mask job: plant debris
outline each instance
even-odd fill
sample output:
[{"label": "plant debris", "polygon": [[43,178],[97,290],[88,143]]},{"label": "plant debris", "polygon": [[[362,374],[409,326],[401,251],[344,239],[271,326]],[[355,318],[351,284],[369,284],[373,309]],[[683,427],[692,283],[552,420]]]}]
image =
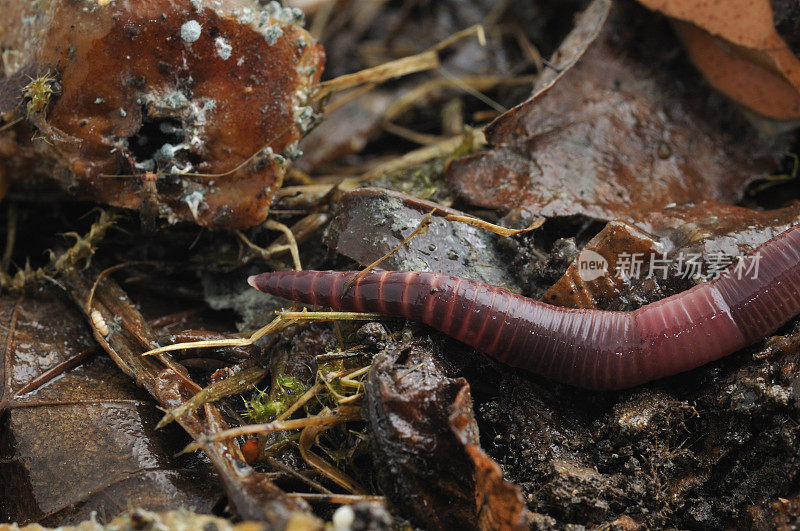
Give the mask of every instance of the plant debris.
[{"label": "plant debris", "polygon": [[427,235],[414,238],[381,263],[380,267],[387,270],[434,271],[477,280],[519,291],[519,287],[507,268],[499,249],[498,238],[479,228],[450,220],[446,216],[463,216],[464,213],[402,194],[374,189],[362,189],[344,196],[340,202],[327,234],[326,243],[340,254],[347,256],[364,265],[371,263],[392,250],[416,229],[425,214],[436,211],[428,227]]},{"label": "plant debris", "polygon": [[[638,16],[638,10],[616,8],[595,41],[583,49],[562,51],[562,55],[579,57],[576,63],[553,79],[545,76],[538,82],[533,97],[493,123],[485,133],[494,149],[454,161],[448,168],[447,183],[459,197],[482,208],[549,217],[581,215],[604,221],[640,216],[671,204],[709,200],[731,203],[741,199],[748,184],[775,172],[788,147],[789,137],[762,137],[728,109],[718,94],[702,90],[697,81],[690,83],[692,68],[662,44],[670,41],[669,28],[662,27],[650,17]],[[596,19],[581,19],[593,29]],[[574,30],[579,36],[587,32],[580,26]]]},{"label": "plant debris", "polygon": [[[323,69],[324,51],[298,24],[298,14],[255,2],[140,1],[107,3],[5,2],[0,31],[6,75],[0,79],[0,112],[9,123],[22,111],[27,119],[0,133],[3,145],[0,158],[13,176],[55,178],[61,186],[81,198],[136,210],[153,209],[168,221],[187,220],[209,227],[245,228],[264,221],[271,201],[282,182],[287,159],[298,157],[297,143],[314,119],[313,94]],[[148,190],[148,174],[155,183]]]},{"label": "plant debris", "polygon": [[[0,344],[6,345],[0,363],[0,411],[6,411],[0,441],[0,511],[5,519],[23,524],[37,522],[46,525],[87,519],[93,514],[115,514],[128,509],[130,504],[152,510],[165,510],[179,506],[192,506],[202,512],[209,512],[219,501],[220,483],[206,463],[191,456],[176,459],[172,457],[180,448],[180,439],[174,431],[156,431],[157,414],[147,397],[105,357],[97,355],[96,345],[77,309],[57,293],[50,290],[40,298],[0,297]],[[132,446],[141,448],[136,452],[130,452]]]},{"label": "plant debris", "polygon": [[[0,234],[0,510],[0,521],[97,529],[162,527],[282,529],[765,528],[795,525],[800,518],[797,375],[800,334],[797,319],[756,345],[695,370],[621,392],[589,393],[514,370],[414,321],[295,305],[249,288],[249,275],[282,270],[421,270],[472,278],[566,307],[626,311],[680,292],[712,277],[721,255],[736,257],[798,222],[798,135],[787,96],[794,90],[787,49],[797,54],[796,7],[782,0],[754,0],[755,12],[686,1],[290,0],[20,2],[0,0],[9,17],[0,22]],[[635,254],[639,275],[617,275]],[[698,257],[687,274],[685,256]]]},{"label": "plant debris", "polygon": [[433,529],[480,528],[527,529],[530,517],[521,494],[514,486],[503,482],[501,469],[480,449],[477,426],[472,414],[468,383],[462,379],[449,379],[444,376],[424,344],[399,344],[377,357],[368,380],[364,414],[370,426],[372,447],[377,459],[385,465],[376,470],[377,481],[384,493],[406,513],[414,515],[416,523]]}]

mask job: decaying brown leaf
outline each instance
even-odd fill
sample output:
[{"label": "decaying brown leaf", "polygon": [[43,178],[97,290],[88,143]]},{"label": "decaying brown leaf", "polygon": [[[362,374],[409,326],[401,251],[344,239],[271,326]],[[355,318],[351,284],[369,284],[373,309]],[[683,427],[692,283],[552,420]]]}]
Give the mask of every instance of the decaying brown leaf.
[{"label": "decaying brown leaf", "polygon": [[391,501],[417,524],[429,529],[527,529],[530,517],[521,494],[516,487],[503,481],[500,467],[481,450],[477,427],[472,410],[469,386],[465,379],[452,379],[445,377],[425,343],[398,344],[377,357],[368,376],[364,414],[370,428],[372,446],[378,466],[375,472],[379,486]]},{"label": "decaying brown leaf", "polygon": [[[589,242],[561,279],[548,290],[543,297],[546,302],[566,307],[629,310],[691,288],[697,282],[713,278],[714,267],[718,273],[738,256],[742,256],[798,222],[800,218],[800,206],[796,205],[772,211],[759,211],[712,202],[705,202],[695,205],[677,206],[653,212],[639,220],[631,222],[618,221],[610,223]],[[586,252],[596,253],[607,261],[606,273],[596,278],[582,278],[579,262],[586,259]],[[641,271],[635,275],[631,274],[634,256]],[[627,272],[625,276],[618,274],[619,270]]]},{"label": "decaying brown leaf", "polygon": [[[789,7],[789,2],[776,2],[769,0],[728,0],[724,2],[709,2],[702,0],[638,0],[646,6],[676,19],[676,28],[693,59],[713,86],[734,100],[767,117],[782,120],[800,120],[800,60],[776,28],[775,6],[784,3],[792,16],[798,16],[797,6]],[[795,39],[790,32],[786,38]]]},{"label": "decaying brown leaf", "polygon": [[309,106],[324,63],[324,51],[296,22],[303,14],[275,3],[264,6],[254,0],[194,1],[141,0],[129,2],[32,2],[6,0],[1,3],[0,33],[6,76],[0,80],[0,112],[7,123],[24,116],[25,120],[0,133],[0,157],[12,178],[55,177],[61,185],[82,198],[133,209],[150,210],[171,220],[184,219],[209,227],[244,228],[263,221],[272,198],[281,185],[287,157],[297,157],[297,142],[313,122],[314,110]]},{"label": "decaying brown leaf", "polygon": [[[94,337],[120,369],[148,392],[165,409],[174,409],[202,390],[188,375],[186,370],[166,355],[142,356],[145,350],[157,345],[154,332],[137,309],[131,303],[127,295],[113,280],[89,270],[65,275],[64,282],[70,295],[88,317],[96,311],[106,323],[119,319],[120,326],[105,337],[95,326]],[[176,421],[199,445],[214,467],[228,496],[231,506],[242,519],[261,520],[283,525],[298,513],[306,513],[309,507],[301,500],[291,499],[265,476],[258,473],[246,464],[240,448],[234,440],[216,441],[206,440],[208,435],[225,430],[228,426],[216,405],[207,403],[199,410],[186,413]]]},{"label": "decaying brown leaf", "polygon": [[173,430],[159,432],[154,428],[159,416],[152,401],[104,356],[86,357],[97,352],[92,336],[76,308],[62,297],[51,291],[38,298],[0,298],[0,344],[3,348],[0,364],[0,404],[8,404],[0,425],[0,512],[2,518],[22,524],[35,522],[53,526],[79,522],[95,512],[103,518],[110,518],[134,506],[155,510],[166,510],[179,506],[194,507],[197,511],[208,512],[220,501],[221,485],[208,465],[192,456],[172,457],[185,443],[185,437]]},{"label": "decaying brown leaf", "polygon": [[[597,39],[586,48],[576,48],[580,61],[557,76],[545,76],[531,99],[498,119],[487,130],[487,138],[495,149],[455,161],[448,170],[448,184],[461,198],[481,207],[553,217],[579,214],[601,220],[638,217],[671,204],[708,199],[731,203],[739,199],[748,183],[773,173],[788,146],[788,138],[763,138],[725,105],[721,97],[703,90],[699,81],[686,80],[692,71],[667,50],[671,32],[634,7],[616,6]],[[590,18],[583,23],[593,29],[598,21]],[[575,31],[578,35],[593,34],[580,26]]]}]

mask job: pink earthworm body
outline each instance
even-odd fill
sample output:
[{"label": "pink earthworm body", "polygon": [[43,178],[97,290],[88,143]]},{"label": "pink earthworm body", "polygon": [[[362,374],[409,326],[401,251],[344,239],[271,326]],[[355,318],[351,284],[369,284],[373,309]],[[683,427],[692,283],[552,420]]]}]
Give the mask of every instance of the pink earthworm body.
[{"label": "pink earthworm body", "polygon": [[736,274],[736,264],[731,265],[720,277],[680,293],[629,312],[559,308],[475,281],[435,273],[378,271],[369,273],[349,287],[345,284],[357,272],[313,271],[266,273],[249,278],[250,284],[261,291],[308,304],[355,312],[377,312],[422,322],[505,363],[565,383],[591,389],[622,389],[689,370],[730,354],[767,336],[800,312],[800,224],[781,233],[742,259],[746,262],[758,259],[758,274]]}]

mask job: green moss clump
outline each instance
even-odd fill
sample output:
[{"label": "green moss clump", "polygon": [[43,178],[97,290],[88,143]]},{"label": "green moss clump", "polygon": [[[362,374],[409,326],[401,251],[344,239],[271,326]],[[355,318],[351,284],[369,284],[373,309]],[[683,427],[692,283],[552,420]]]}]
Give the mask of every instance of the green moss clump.
[{"label": "green moss clump", "polygon": [[276,387],[271,394],[264,390],[256,389],[250,399],[244,399],[245,411],[243,416],[253,423],[258,424],[270,422],[274,420],[292,406],[302,394],[309,389],[304,383],[293,377],[286,375],[279,375],[276,379]]}]

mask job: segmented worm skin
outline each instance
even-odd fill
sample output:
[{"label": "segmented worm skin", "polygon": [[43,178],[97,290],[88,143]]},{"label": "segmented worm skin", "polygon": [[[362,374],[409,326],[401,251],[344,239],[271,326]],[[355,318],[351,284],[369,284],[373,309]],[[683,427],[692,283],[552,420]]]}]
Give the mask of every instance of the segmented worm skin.
[{"label": "segmented worm skin", "polygon": [[371,272],[345,289],[345,284],[356,272],[311,271],[266,273],[249,278],[250,284],[264,292],[308,304],[358,312],[377,312],[419,321],[484,352],[502,362],[565,383],[592,389],[621,389],[689,370],[726,356],[768,335],[800,312],[800,224],[769,240],[744,259],[752,261],[758,252],[758,273],[734,274],[734,264],[716,279],[630,312],[559,308],[481,283],[452,276],[420,272]]}]

